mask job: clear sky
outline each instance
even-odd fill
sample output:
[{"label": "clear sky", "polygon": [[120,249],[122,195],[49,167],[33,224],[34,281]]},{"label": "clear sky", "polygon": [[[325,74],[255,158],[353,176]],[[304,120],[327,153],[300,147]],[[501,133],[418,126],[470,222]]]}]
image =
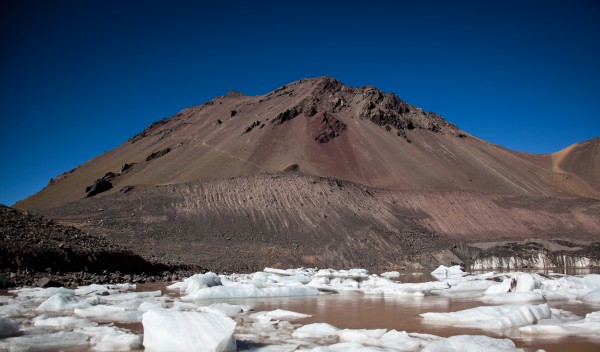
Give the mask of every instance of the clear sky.
[{"label": "clear sky", "polygon": [[600,0],[551,1],[490,1],[374,1],[186,1],[120,0],[51,1],[5,0],[0,4],[0,121],[0,203],[9,205],[40,190],[53,177],[123,143],[152,122],[234,90],[250,95],[263,94],[297,79],[330,75],[351,86],[373,85],[412,104],[437,113],[469,133],[507,148],[536,153],[551,153],[577,142],[600,136]]}]

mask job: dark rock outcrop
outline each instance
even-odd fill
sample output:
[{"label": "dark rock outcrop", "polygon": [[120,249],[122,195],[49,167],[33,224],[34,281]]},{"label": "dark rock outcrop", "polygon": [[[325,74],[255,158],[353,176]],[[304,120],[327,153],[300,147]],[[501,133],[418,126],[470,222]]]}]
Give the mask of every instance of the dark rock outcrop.
[{"label": "dark rock outcrop", "polygon": [[152,153],[146,157],[146,161],[150,161],[156,159],[165,155],[171,151],[171,147],[167,147]]},{"label": "dark rock outcrop", "polygon": [[86,187],[86,198],[92,197],[100,193],[110,190],[112,187],[112,182],[104,178],[95,181],[93,185]]}]

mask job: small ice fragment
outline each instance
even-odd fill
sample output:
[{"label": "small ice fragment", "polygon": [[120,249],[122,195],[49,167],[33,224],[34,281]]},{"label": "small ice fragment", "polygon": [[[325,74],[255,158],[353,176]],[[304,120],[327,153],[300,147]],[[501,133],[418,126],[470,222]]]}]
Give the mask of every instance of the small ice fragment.
[{"label": "small ice fragment", "polygon": [[552,324],[551,323],[547,323],[522,327],[518,330],[523,334],[530,335],[544,335],[563,336],[567,335],[580,336],[584,336],[589,335],[594,336],[598,336],[600,332],[600,311],[596,312],[588,313],[584,319]]},{"label": "small ice fragment", "polygon": [[48,327],[60,329],[70,329],[87,327],[92,326],[97,326],[97,323],[89,321],[89,320],[71,316],[57,317],[49,317],[42,315],[33,319],[34,327]]},{"label": "small ice fragment", "polygon": [[245,310],[245,306],[229,304],[227,303],[216,303],[209,306],[198,307],[198,311],[204,312],[211,313],[223,314],[230,317],[241,313]]},{"label": "small ice fragment", "polygon": [[115,327],[103,326],[98,327],[87,327],[78,331],[90,336],[91,336],[90,343],[93,349],[97,351],[128,351],[134,349],[138,349],[142,347],[142,340],[139,335],[127,332]]},{"label": "small ice fragment", "polygon": [[297,320],[311,317],[311,315],[285,310],[279,309],[275,309],[277,310],[262,312],[252,313],[249,317],[258,320],[263,320],[265,317],[269,319],[276,320],[280,320],[293,321]]},{"label": "small ice fragment", "polygon": [[75,332],[60,332],[44,334],[27,335],[10,338],[10,351],[40,351],[59,350],[69,347],[84,346],[88,346],[88,337],[83,334]]},{"label": "small ice fragment", "polygon": [[339,330],[338,328],[329,324],[325,323],[314,323],[305,325],[297,329],[292,333],[292,337],[300,339],[311,338],[321,338],[329,336],[335,336]]},{"label": "small ice fragment", "polygon": [[197,274],[187,278],[182,282],[178,282],[166,287],[167,289],[174,290],[179,290],[188,294],[192,293],[200,289],[208,287],[218,286],[222,286],[221,278],[212,272],[210,272],[203,274]]},{"label": "small ice fragment", "polygon": [[391,271],[389,272],[385,272],[381,274],[382,277],[389,278],[396,278],[400,277],[400,273],[397,271]]},{"label": "small ice fragment", "polygon": [[589,292],[581,297],[580,298],[581,301],[585,303],[592,304],[600,304],[600,288]]},{"label": "small ice fragment", "polygon": [[80,300],[75,297],[74,296],[62,293],[58,293],[50,297],[39,306],[36,310],[42,312],[55,312],[73,310],[77,308],[80,309],[84,309],[92,306],[91,304],[85,301]]},{"label": "small ice fragment", "polygon": [[434,270],[431,274],[432,276],[441,281],[442,280],[450,278],[455,278],[464,276],[466,274],[461,268],[459,265],[451,266],[452,267],[447,267],[443,265],[440,265],[439,267]]},{"label": "small ice fragment", "polygon": [[485,336],[473,335],[457,335],[441,340],[430,342],[421,352],[456,352],[475,351],[498,352],[522,352],[523,350],[516,347],[513,341],[509,339],[498,339]]},{"label": "small ice fragment", "polygon": [[183,312],[171,310],[151,310],[143,314],[142,322],[144,330],[144,339],[143,344],[147,352],[172,351],[206,351],[215,352],[236,351],[236,345],[233,335],[236,324],[232,319],[224,316],[197,312]]}]

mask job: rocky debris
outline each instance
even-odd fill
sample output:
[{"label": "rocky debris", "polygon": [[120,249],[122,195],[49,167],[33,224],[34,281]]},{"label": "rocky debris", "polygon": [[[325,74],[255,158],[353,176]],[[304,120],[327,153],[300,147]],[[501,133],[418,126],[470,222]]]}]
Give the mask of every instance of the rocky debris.
[{"label": "rocky debris", "polygon": [[150,161],[163,156],[170,152],[172,149],[169,147],[167,147],[152,153],[146,157],[146,161]]},{"label": "rocky debris", "polygon": [[59,287],[64,286],[59,282],[54,280],[48,277],[42,277],[35,282],[35,286],[38,287],[42,288],[55,287]]},{"label": "rocky debris", "polygon": [[346,130],[347,126],[346,124],[337,119],[332,115],[326,114],[328,113],[323,113],[323,117],[320,125],[319,132],[315,139],[319,143],[326,143],[339,136],[342,132]]},{"label": "rocky debris", "polygon": [[278,114],[276,118],[275,118],[270,122],[279,125],[280,125],[287,121],[288,121],[300,115],[303,111],[303,107],[298,105],[284,111]]},{"label": "rocky debris", "polygon": [[160,120],[153,123],[144,130],[128,140],[128,142],[133,143],[134,143],[147,136],[151,134],[161,127],[169,122],[171,118],[169,116],[168,118],[164,118]]},{"label": "rocky debris", "polygon": [[34,285],[40,287],[49,287],[59,285],[73,285],[98,282],[114,282],[133,281],[135,276],[142,282],[162,279],[167,273],[179,270],[184,272],[188,268],[179,264],[162,263],[158,261],[150,261],[134,253],[103,238],[85,233],[75,228],[62,226],[42,217],[22,213],[12,208],[0,205],[0,259],[0,287],[11,287],[17,285]]},{"label": "rocky debris", "polygon": [[117,176],[112,172],[108,172],[101,178],[96,180],[94,184],[90,186],[86,187],[85,191],[86,193],[86,198],[92,197],[100,193],[110,190],[113,186],[111,181]]},{"label": "rocky debris", "polygon": [[120,173],[121,174],[123,174],[131,170],[135,164],[135,162],[131,162],[133,163],[125,163],[122,167]]},{"label": "rocky debris", "polygon": [[255,121],[249,126],[245,128],[243,133],[242,134],[248,133],[249,132],[256,127],[260,126],[261,124],[262,123],[258,120],[256,121]]}]

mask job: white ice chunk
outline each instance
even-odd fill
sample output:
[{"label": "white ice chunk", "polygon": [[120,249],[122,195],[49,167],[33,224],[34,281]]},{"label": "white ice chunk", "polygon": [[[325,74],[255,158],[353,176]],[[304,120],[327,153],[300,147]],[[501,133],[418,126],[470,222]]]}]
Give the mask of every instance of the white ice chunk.
[{"label": "white ice chunk", "polygon": [[56,294],[60,293],[68,295],[73,295],[75,291],[62,287],[52,287],[48,288],[25,288],[13,290],[9,291],[9,292],[17,294],[18,298],[27,299],[29,298],[34,299],[42,299],[44,300]]},{"label": "white ice chunk", "polygon": [[78,331],[91,337],[90,342],[93,349],[97,351],[127,351],[135,349],[140,349],[142,346],[142,340],[139,335],[127,332],[115,327],[103,326],[98,327],[87,327]]},{"label": "white ice chunk", "polygon": [[0,316],[7,317],[13,317],[18,316],[23,314],[23,313],[26,309],[22,304],[18,303],[13,303],[5,305],[0,305]]},{"label": "white ice chunk", "polygon": [[329,324],[325,323],[314,323],[305,325],[297,329],[292,333],[292,337],[300,339],[311,338],[315,339],[322,338],[329,336],[335,336],[339,330],[338,328]]},{"label": "white ice chunk", "polygon": [[88,347],[88,337],[84,334],[73,332],[65,332],[64,331],[46,334],[41,334],[27,335],[9,338],[2,341],[8,343],[10,347],[9,351],[45,351],[60,350],[69,347],[84,346]]},{"label": "white ice chunk", "polygon": [[143,344],[147,352],[170,351],[236,351],[236,345],[233,335],[236,324],[233,320],[225,316],[196,312],[184,312],[169,310],[152,310],[144,313],[142,321],[144,332],[144,339]]},{"label": "white ice chunk", "polygon": [[354,342],[365,345],[372,345],[377,346],[379,343],[379,339],[388,331],[385,329],[344,329],[337,332],[341,342]]},{"label": "white ice chunk", "polygon": [[[382,352],[383,350],[378,348],[372,347],[362,346],[364,345],[354,342],[342,342],[338,343],[328,346],[322,346],[311,349],[310,352]],[[299,351],[304,351],[303,349]]]},{"label": "white ice chunk", "polygon": [[195,304],[194,303],[188,302],[174,301],[173,304],[172,310],[185,311],[194,311],[200,308]]},{"label": "white ice chunk", "polygon": [[8,337],[15,336],[19,333],[20,328],[18,323],[17,322],[13,320],[8,318],[0,317],[0,338],[4,338]]},{"label": "white ice chunk", "polygon": [[400,277],[400,273],[397,271],[391,271],[389,272],[385,272],[381,274],[382,277],[389,278],[396,278]]},{"label": "white ice chunk", "polygon": [[485,295],[482,299],[482,301],[490,303],[497,303],[495,304],[504,303],[529,302],[542,302],[546,300],[544,294],[540,292],[509,292],[507,293],[502,293],[491,295]]},{"label": "white ice chunk", "polygon": [[174,290],[179,290],[188,294],[189,294],[203,288],[217,286],[222,286],[221,278],[212,272],[210,272],[203,274],[197,274],[183,280],[183,282],[178,282],[166,287],[167,289]]},{"label": "white ice chunk", "polygon": [[399,332],[395,330],[391,330],[384,334],[379,341],[379,345],[380,347],[393,349],[401,351],[415,351],[420,347],[421,343],[420,339],[409,336],[409,334],[404,331]]},{"label": "white ice chunk", "polygon": [[85,301],[79,299],[71,295],[66,294],[62,293],[58,293],[50,297],[39,306],[38,305],[37,311],[44,312],[51,312],[68,311],[76,309],[84,309],[92,306],[91,304]]},{"label": "white ice chunk", "polygon": [[585,303],[592,304],[600,304],[600,289],[596,289],[594,290],[589,292],[581,297],[580,298],[581,301]]},{"label": "white ice chunk", "polygon": [[87,327],[93,326],[97,326],[97,323],[89,321],[89,320],[71,316],[55,317],[48,317],[44,315],[40,315],[42,316],[34,317],[33,322],[35,327],[48,327],[60,329],[71,329]]},{"label": "white ice chunk", "polygon": [[293,321],[297,320],[311,317],[311,315],[280,309],[277,309],[272,311],[258,312],[251,314],[250,317],[256,320],[280,320]]},{"label": "white ice chunk", "polygon": [[134,292],[118,293],[105,296],[100,296],[100,301],[104,303],[111,303],[113,304],[120,301],[126,301],[124,302],[135,300],[140,300],[152,297],[157,297],[162,295],[161,290],[154,290],[156,291]]},{"label": "white ice chunk", "polygon": [[152,309],[156,309],[163,308],[162,304],[160,302],[154,301],[143,301],[137,306],[137,310],[144,312]]},{"label": "white ice chunk", "polygon": [[125,323],[141,322],[143,312],[136,310],[127,310],[123,307],[106,305],[98,305],[83,309],[75,309],[73,314],[86,318],[102,321],[111,321]]},{"label": "white ice chunk", "polygon": [[181,298],[183,300],[208,299],[244,298],[247,297],[276,297],[299,296],[310,296],[319,294],[317,289],[302,285],[291,285],[260,288],[252,284],[236,284],[231,286],[216,286],[200,289]]},{"label": "white ice chunk", "polygon": [[441,313],[425,313],[419,314],[424,318],[430,321],[442,324],[466,327],[478,328],[492,330],[499,330],[516,327],[520,327],[533,324],[542,319],[546,319],[551,317],[551,311],[547,304],[541,304],[539,305],[514,305],[492,306],[483,306],[455,312]]},{"label": "white ice chunk", "polygon": [[463,276],[467,274],[461,269],[462,268],[458,265],[452,266],[451,267],[447,267],[443,265],[441,265],[430,274],[434,277],[439,280],[442,280],[450,278],[462,277]]},{"label": "white ice chunk", "polygon": [[216,303],[209,306],[198,307],[198,311],[210,313],[223,314],[230,317],[237,315],[241,313],[250,309],[248,306],[236,305],[225,303]]},{"label": "white ice chunk", "polygon": [[512,340],[508,339],[498,339],[485,336],[457,335],[441,340],[430,342],[421,352],[478,352],[482,351],[491,352],[511,352],[524,351],[521,349],[517,348]]},{"label": "white ice chunk", "polygon": [[544,323],[544,324],[526,326],[519,329],[522,334],[531,335],[550,335],[554,336],[567,335],[585,335],[600,336],[600,311],[587,314],[585,318],[578,320],[561,323],[553,324]]},{"label": "white ice chunk", "polygon": [[277,283],[282,284],[297,283],[306,284],[310,282],[311,278],[308,277],[303,275],[291,275],[289,276],[285,276],[277,278]]},{"label": "white ice chunk", "polygon": [[333,278],[354,279],[354,280],[367,278],[369,276],[367,269],[356,269],[342,270],[324,269],[320,269],[314,276],[315,278],[320,277]]}]

